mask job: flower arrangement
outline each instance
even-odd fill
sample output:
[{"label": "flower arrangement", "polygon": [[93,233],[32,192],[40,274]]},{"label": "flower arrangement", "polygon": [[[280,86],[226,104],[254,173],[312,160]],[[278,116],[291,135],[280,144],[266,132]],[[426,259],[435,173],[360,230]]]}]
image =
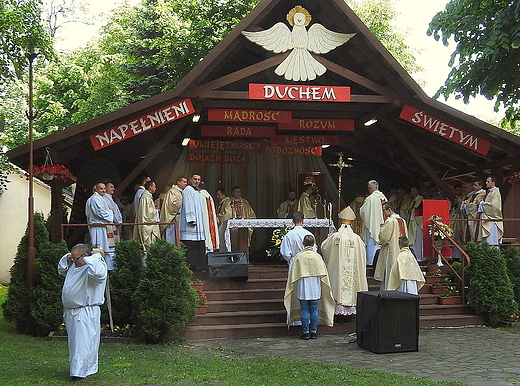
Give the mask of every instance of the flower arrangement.
[{"label": "flower arrangement", "polygon": [[274,260],[278,260],[281,258],[280,249],[281,244],[283,239],[290,229],[285,226],[274,230],[271,238],[272,244],[266,251],[268,257],[270,257]]},{"label": "flower arrangement", "polygon": [[[451,227],[447,224],[441,221],[439,221],[443,219],[435,215],[434,215],[429,218],[430,222],[431,220],[435,220],[438,221],[434,224],[432,223],[429,227],[429,232],[430,236],[434,236],[435,239],[446,239],[447,235],[451,237],[453,235],[453,231]],[[440,231],[441,228],[444,232]]]},{"label": "flower arrangement", "polygon": [[197,290],[198,299],[197,300],[197,305],[202,305],[206,304],[207,300],[207,295],[203,292],[201,290]]},{"label": "flower arrangement", "polygon": [[65,180],[69,177],[70,172],[66,166],[59,164],[54,165],[50,164],[52,165],[34,166],[33,173],[35,177],[44,179],[45,180],[51,180],[55,177]]},{"label": "flower arrangement", "polygon": [[520,185],[520,172],[518,171],[516,172],[514,172],[512,176],[508,177],[508,180],[510,184],[515,185]]},{"label": "flower arrangement", "polygon": [[445,297],[460,296],[460,292],[459,288],[454,285],[448,285],[444,291],[443,296]]}]

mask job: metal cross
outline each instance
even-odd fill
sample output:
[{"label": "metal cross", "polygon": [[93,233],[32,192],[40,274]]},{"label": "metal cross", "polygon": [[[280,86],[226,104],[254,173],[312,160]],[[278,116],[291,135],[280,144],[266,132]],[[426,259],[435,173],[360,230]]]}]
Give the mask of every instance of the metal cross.
[{"label": "metal cross", "polygon": [[346,164],[343,160],[343,154],[344,153],[340,152],[335,154],[339,156],[338,162],[334,164],[330,163],[329,162],[329,166],[338,167],[339,169],[338,193],[338,214],[341,208],[341,199],[342,179],[342,169],[346,167],[350,168],[354,166],[351,164]]}]

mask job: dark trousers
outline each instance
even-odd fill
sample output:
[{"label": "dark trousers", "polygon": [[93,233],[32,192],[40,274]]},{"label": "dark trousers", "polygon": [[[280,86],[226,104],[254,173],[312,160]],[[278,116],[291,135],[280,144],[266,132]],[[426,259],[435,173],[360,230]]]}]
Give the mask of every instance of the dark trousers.
[{"label": "dark trousers", "polygon": [[204,271],[207,270],[207,259],[205,251],[205,240],[198,241],[190,240],[180,240],[185,244],[187,249],[186,256],[186,262],[194,272]]}]

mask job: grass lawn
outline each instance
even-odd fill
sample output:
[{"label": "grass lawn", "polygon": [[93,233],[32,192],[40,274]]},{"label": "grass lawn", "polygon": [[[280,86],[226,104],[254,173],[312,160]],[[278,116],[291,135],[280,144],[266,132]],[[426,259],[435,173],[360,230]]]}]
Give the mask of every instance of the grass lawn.
[{"label": "grass lawn", "polygon": [[[341,365],[332,365],[316,362],[300,361],[270,356],[254,356],[218,350],[196,349],[190,346],[170,346],[135,344],[114,344],[102,344],[100,350],[100,372],[80,382],[81,385],[105,385],[116,386],[120,385],[145,386],[174,385],[281,385],[285,386],[316,385],[352,385],[369,386],[378,385],[393,386],[422,385],[426,386],[443,385],[463,385],[456,382],[440,382],[401,376],[390,373],[356,369]],[[67,344],[63,341],[45,341],[44,339],[15,334],[8,323],[0,316],[0,384],[9,386],[26,385],[69,385]],[[7,288],[0,286],[0,304],[5,300]]]}]

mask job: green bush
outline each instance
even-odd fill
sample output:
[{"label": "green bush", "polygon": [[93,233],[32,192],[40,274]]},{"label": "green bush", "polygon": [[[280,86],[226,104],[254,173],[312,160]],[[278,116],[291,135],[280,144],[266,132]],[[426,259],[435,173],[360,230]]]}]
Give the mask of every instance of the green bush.
[{"label": "green bush", "polygon": [[490,246],[485,241],[479,244],[469,243],[466,247],[466,251],[471,259],[471,266],[467,268],[467,281],[468,287],[467,298],[470,305],[475,311],[479,315],[486,317],[488,324],[493,327],[499,326],[502,321],[508,320],[512,314],[518,313],[518,306],[514,299],[513,289],[512,284],[507,273],[506,261],[501,255],[499,249]]},{"label": "green bush", "polygon": [[[11,278],[8,292],[7,299],[3,305],[5,319],[13,323],[17,332],[32,335],[36,335],[36,323],[31,314],[31,310],[33,302],[32,290],[27,286],[26,281],[27,247],[28,242],[27,229],[25,234],[22,238],[18,246],[13,265],[10,270]],[[37,259],[43,244],[49,243],[49,235],[44,223],[43,215],[36,213],[34,217],[34,230],[36,254]]]},{"label": "green bush", "polygon": [[142,250],[137,240],[122,240],[116,244],[115,253],[115,258],[117,269],[110,272],[109,277],[112,304],[113,320],[114,324],[121,326],[128,324],[135,325],[135,315],[134,306],[132,298],[140,280],[142,272]]},{"label": "green bush", "polygon": [[61,293],[64,281],[64,277],[58,274],[57,269],[57,263],[62,256],[69,252],[65,240],[58,243],[47,243],[43,245],[35,263],[35,284],[33,290],[33,302],[31,310],[31,316],[36,321],[35,332],[36,336],[46,336],[52,331],[57,331],[63,320],[63,307],[61,299]]},{"label": "green bush", "polygon": [[517,303],[520,303],[520,255],[518,247],[511,247],[504,250],[502,254],[506,262],[509,277],[512,283],[515,299]]},{"label": "green bush", "polygon": [[197,301],[197,293],[191,286],[190,281],[191,271],[186,264],[185,251],[163,240],[159,240],[151,245],[147,255],[146,266],[134,296],[137,313],[137,327],[147,343],[164,343],[168,342],[179,343],[185,339],[186,332],[189,326],[194,320]]}]

